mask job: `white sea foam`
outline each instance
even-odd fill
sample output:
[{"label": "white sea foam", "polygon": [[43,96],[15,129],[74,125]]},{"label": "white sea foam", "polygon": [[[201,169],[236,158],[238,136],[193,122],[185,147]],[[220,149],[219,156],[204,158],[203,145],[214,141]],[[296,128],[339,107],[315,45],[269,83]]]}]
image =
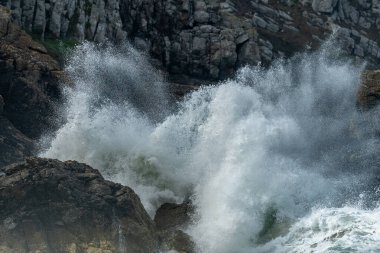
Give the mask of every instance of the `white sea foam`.
[{"label": "white sea foam", "polygon": [[378,212],[376,205],[375,176],[379,145],[376,135],[378,131],[378,111],[361,112],[356,108],[355,99],[362,67],[340,59],[328,52],[332,45],[327,45],[317,53],[299,55],[288,61],[278,61],[271,68],[247,67],[240,70],[235,78],[213,86],[204,87],[188,96],[176,106],[172,106],[165,83],[143,57],[126,45],[120,49],[99,49],[89,43],[79,47],[68,62],[67,71],[75,86],[66,90],[66,124],[52,137],[40,155],[65,160],[72,159],[87,163],[98,169],[109,179],[131,186],[139,195],[151,216],[160,204],[166,201],[179,202],[190,194],[196,207],[194,223],[188,230],[197,244],[198,252],[313,252],[347,252],[348,248],[353,252],[374,252],[380,250]]},{"label": "white sea foam", "polygon": [[367,210],[355,207],[345,207],[341,208],[328,208],[315,210],[309,215],[301,219],[291,227],[289,232],[286,236],[278,238],[255,250],[261,252],[297,253],[302,252],[367,252],[371,252],[375,253],[380,251],[380,209],[376,208],[373,210]]}]

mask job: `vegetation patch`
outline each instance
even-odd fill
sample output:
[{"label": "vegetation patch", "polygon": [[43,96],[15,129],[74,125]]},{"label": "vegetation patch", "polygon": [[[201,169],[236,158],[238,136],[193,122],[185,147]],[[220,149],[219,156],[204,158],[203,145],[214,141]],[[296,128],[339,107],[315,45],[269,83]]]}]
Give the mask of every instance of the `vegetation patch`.
[{"label": "vegetation patch", "polygon": [[50,55],[57,58],[61,60],[63,59],[65,55],[78,45],[80,42],[77,40],[72,38],[64,39],[58,39],[48,38],[43,40],[39,39],[34,36],[33,35],[33,39],[44,45]]}]

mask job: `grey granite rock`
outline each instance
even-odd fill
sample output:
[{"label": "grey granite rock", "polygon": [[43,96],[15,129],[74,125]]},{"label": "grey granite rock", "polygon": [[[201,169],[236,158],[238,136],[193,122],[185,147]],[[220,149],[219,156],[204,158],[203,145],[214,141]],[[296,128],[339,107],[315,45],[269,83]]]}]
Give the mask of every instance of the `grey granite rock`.
[{"label": "grey granite rock", "polygon": [[313,0],[312,5],[314,11],[319,12],[328,13],[332,13],[338,1],[339,0]]},{"label": "grey granite rock", "polygon": [[[10,6],[14,20],[26,29],[39,35],[43,38],[71,38],[101,42],[108,40],[118,43],[126,39],[133,41],[138,48],[151,54],[169,73],[202,79],[213,80],[224,78],[235,71],[244,62],[255,64],[262,62],[269,65],[274,57],[283,54],[287,57],[306,47],[317,48],[333,32],[341,28],[356,31],[368,39],[371,46],[366,46],[353,34],[345,36],[348,43],[341,45],[351,55],[363,57],[373,65],[379,62],[377,47],[379,42],[380,20],[379,14],[380,0],[365,1],[335,0],[270,1],[254,0],[250,1],[232,0],[183,0],[179,1],[141,0],[64,0],[60,1],[42,0],[23,0],[21,5],[20,0],[0,0],[1,4]],[[272,49],[264,43],[259,44],[260,39],[272,44]],[[228,38],[224,37],[231,30],[235,32]],[[248,52],[258,52],[250,56]]]}]

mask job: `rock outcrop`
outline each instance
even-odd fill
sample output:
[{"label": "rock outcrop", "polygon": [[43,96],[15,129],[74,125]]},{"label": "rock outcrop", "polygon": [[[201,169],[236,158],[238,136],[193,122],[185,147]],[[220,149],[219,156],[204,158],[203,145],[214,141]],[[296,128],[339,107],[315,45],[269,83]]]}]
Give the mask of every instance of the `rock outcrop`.
[{"label": "rock outcrop", "polygon": [[[159,216],[166,212],[159,226],[150,218],[141,203],[139,198],[130,188],[105,180],[98,171],[86,165],[73,161],[61,162],[57,160],[38,158],[29,158],[23,162],[4,167],[0,171],[0,253],[7,253],[12,252],[16,253],[41,252],[51,253],[55,252],[70,253],[109,253],[113,252],[146,253],[175,250],[184,253],[192,253],[194,246],[189,237],[170,221],[170,216],[175,220],[179,220],[175,213],[163,210]],[[168,222],[168,226],[161,223]]]},{"label": "rock outcrop", "polygon": [[71,161],[66,162],[37,158],[30,158],[25,162],[10,166],[3,169],[0,176],[0,252],[83,252],[87,253],[94,252],[104,253],[115,252],[156,252],[159,248],[159,243],[154,224],[144,209],[138,197],[130,188],[104,180],[100,173],[86,165]]},{"label": "rock outcrop", "polygon": [[162,239],[164,242],[164,247],[167,249],[173,249],[179,252],[183,252],[190,253],[195,252],[195,245],[189,235],[188,235],[183,231],[191,224],[194,213],[194,208],[189,200],[181,204],[167,203],[163,204],[156,212],[154,219],[154,221]]},{"label": "rock outcrop", "polygon": [[25,136],[20,131],[15,128],[11,122],[1,114],[1,95],[0,98],[0,168],[6,165],[13,163],[17,161],[21,161],[27,156],[31,156],[34,148],[33,141]]},{"label": "rock outcrop", "polygon": [[[106,40],[118,42],[128,38],[140,49],[148,51],[173,75],[189,76],[193,78],[213,80],[218,80],[232,75],[236,69],[245,64],[269,63],[279,57],[291,55],[295,52],[309,48],[317,48],[324,39],[336,30],[338,40],[349,54],[368,60],[374,65],[378,65],[380,58],[379,38],[380,24],[380,2],[376,0],[351,1],[347,0],[255,0],[251,1],[235,0],[187,0],[171,1],[149,0],[80,0],[76,1],[24,0],[1,0],[0,3],[11,8],[15,20],[27,31],[46,38],[75,38],[79,40],[87,39],[100,42]],[[194,81],[185,78],[189,83]]]},{"label": "rock outcrop", "polygon": [[362,75],[362,83],[358,93],[358,103],[362,108],[369,109],[379,104],[380,98],[380,70],[368,70],[370,71],[365,71]]},{"label": "rock outcrop", "polygon": [[3,99],[3,113],[16,128],[29,137],[33,138],[37,138],[40,134],[51,126],[51,117],[54,116],[54,103],[59,97],[60,92],[58,84],[59,78],[63,75],[58,62],[48,55],[46,49],[40,44],[32,40],[32,38],[19,27],[12,22],[10,10],[0,5],[0,94]]}]

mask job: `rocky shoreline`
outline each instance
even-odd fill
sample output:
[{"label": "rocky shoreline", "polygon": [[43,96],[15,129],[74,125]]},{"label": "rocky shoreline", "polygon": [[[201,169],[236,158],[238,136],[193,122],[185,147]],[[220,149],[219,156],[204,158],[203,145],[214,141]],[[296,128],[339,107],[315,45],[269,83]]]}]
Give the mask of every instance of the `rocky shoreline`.
[{"label": "rocky shoreline", "polygon": [[149,217],[136,194],[130,188],[105,180],[98,171],[86,165],[73,161],[61,162],[56,160],[37,158],[27,158],[26,161],[2,168],[0,172],[0,231],[0,252],[68,252],[72,253],[87,252],[137,252],[155,252],[159,249],[164,251],[175,250],[179,252],[193,252],[193,245],[189,237],[179,229],[183,228],[184,222],[188,220],[186,208],[181,210],[186,217],[177,216],[176,221],[170,221],[167,216],[172,216],[171,209],[161,207],[154,221]]},{"label": "rocky shoreline", "polygon": [[[219,80],[232,76],[239,67],[248,64],[269,63],[279,57],[287,57],[307,47],[316,48],[337,26],[341,26],[338,36],[347,52],[355,57],[368,59],[370,66],[377,66],[380,59],[379,39],[376,35],[380,29],[380,1],[360,1],[354,7],[347,1],[285,1],[252,1],[248,4],[244,1],[202,1],[186,0],[174,2],[125,0],[93,1],[59,1],[53,2],[41,0],[19,2],[3,0],[0,9],[0,252],[48,252],[93,253],[124,252],[127,244],[129,252],[150,252],[175,250],[188,253],[196,251],[192,240],[183,230],[191,221],[192,207],[190,201],[180,204],[167,203],[159,208],[154,219],[147,214],[138,197],[130,188],[105,180],[97,170],[75,161],[62,162],[57,160],[33,158],[36,142],[43,132],[56,129],[57,107],[61,101],[64,74],[58,60],[51,56],[44,45],[34,40],[30,34],[38,35],[43,39],[72,39],[102,42],[108,39],[116,43],[129,39],[140,49],[150,53],[173,82],[171,91],[179,97],[197,88],[199,83]],[[362,85],[358,95],[358,105],[365,108],[374,107],[380,97],[380,71],[370,70],[363,74]]]}]

